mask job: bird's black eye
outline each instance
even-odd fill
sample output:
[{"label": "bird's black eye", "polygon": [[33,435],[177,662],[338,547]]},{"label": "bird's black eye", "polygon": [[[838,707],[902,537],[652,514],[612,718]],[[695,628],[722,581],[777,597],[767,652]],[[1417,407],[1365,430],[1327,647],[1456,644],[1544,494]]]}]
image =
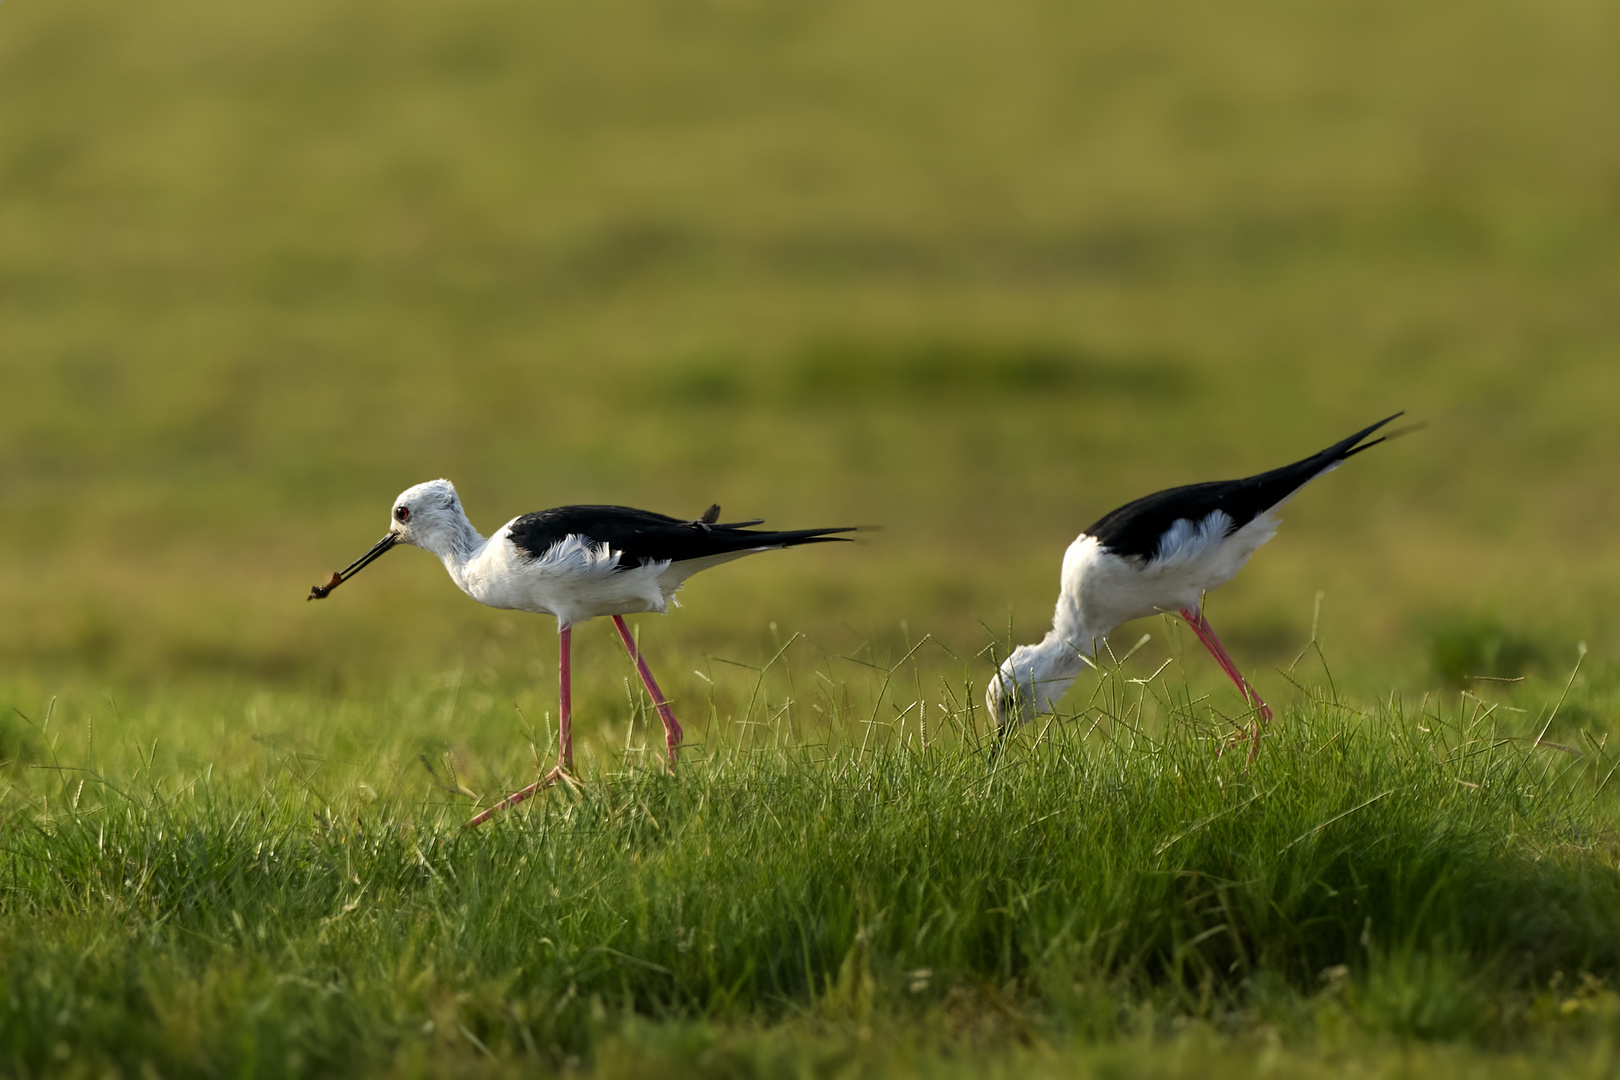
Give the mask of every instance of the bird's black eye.
[{"label": "bird's black eye", "polygon": [[395,507],[394,514],[397,521],[404,522],[408,521],[410,515],[410,511],[408,507],[404,505]]}]

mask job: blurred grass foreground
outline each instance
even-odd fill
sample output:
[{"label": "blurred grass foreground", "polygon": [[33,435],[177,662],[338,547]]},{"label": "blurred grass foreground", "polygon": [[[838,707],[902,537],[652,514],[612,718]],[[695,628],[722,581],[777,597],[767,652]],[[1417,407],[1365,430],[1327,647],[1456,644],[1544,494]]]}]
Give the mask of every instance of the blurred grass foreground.
[{"label": "blurred grass foreground", "polygon": [[[996,1067],[1067,1075],[1127,1066],[1124,1038],[1170,1074],[1190,1061],[1249,1066],[1262,1044],[1304,1074],[1349,1045],[1368,1069],[1516,1068],[1514,1054],[1580,1052],[1600,1075],[1615,1028],[1614,819],[1604,776],[1620,655],[1620,428],[1620,6],[1579,0],[1006,4],[716,0],[647,6],[289,0],[277,5],[12,0],[0,6],[0,770],[0,964],[6,1070],[184,1074],[512,1067],[886,1070],[860,1033],[878,1023],[893,1045],[994,1047]],[[881,523],[862,544],[762,555],[694,579],[678,613],[635,623],[654,668],[698,730],[690,779],[644,776],[636,753],[645,714],[606,630],[586,625],[576,646],[584,787],[465,840],[454,829],[467,803],[529,778],[555,717],[553,623],[472,604],[418,553],[393,554],[325,605],[304,592],[378,538],[394,493],[437,475],[454,479],[477,526],[564,502],[622,503],[693,517],[711,502],[778,527]],[[1254,776],[1215,754],[1237,698],[1166,623],[1124,627],[1116,643],[1141,707],[1099,706],[1100,673],[997,775],[975,753],[990,657],[1046,629],[1063,546],[1107,509],[1162,486],[1248,474],[1295,459],[1399,408],[1428,428],[1357,459],[1292,502],[1279,538],[1210,603],[1211,619],[1286,725]]]}]

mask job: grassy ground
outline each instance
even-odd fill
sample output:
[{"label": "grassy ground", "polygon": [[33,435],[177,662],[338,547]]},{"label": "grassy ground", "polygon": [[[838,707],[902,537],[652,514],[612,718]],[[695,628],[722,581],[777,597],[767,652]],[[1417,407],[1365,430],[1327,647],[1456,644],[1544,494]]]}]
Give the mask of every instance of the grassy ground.
[{"label": "grassy ground", "polygon": [[[0,5],[0,630],[0,951],[8,1069],[20,1072],[518,1071],[536,1059],[602,1071],[1097,1074],[1357,1068],[1379,1074],[1612,1070],[1616,982],[1611,751],[1620,657],[1615,340],[1620,336],[1616,6],[1580,2],[1130,3],[684,3],[658,8],[304,0],[258,6],[60,0]],[[456,480],[477,525],[566,501],[620,502],[694,516],[710,503],[781,526],[881,523],[862,544],[766,555],[693,580],[681,611],[636,627],[695,739],[675,781],[642,760],[645,712],[605,626],[576,635],[582,786],[466,836],[468,808],[528,780],[548,750],[555,693],[551,621],[472,605],[419,553],[392,555],[323,605],[302,596],[380,536],[394,492],[440,474]],[[976,702],[996,652],[1045,630],[1062,546],[1112,506],[1157,487],[1271,468],[1402,407],[1429,427],[1359,458],[1297,499],[1278,538],[1208,609],[1238,660],[1284,719],[1255,772],[1215,753],[1239,700],[1172,625],[1124,627],[1119,672],[1092,678],[995,773],[981,766]]]},{"label": "grassy ground", "polygon": [[[1251,770],[1240,752],[1220,754],[1232,727],[1170,667],[1147,680],[1115,667],[1087,681],[1075,711],[1021,733],[1013,751],[987,767],[982,734],[942,689],[917,697],[914,664],[890,668],[868,703],[787,650],[728,722],[689,715],[697,738],[676,778],[647,763],[645,707],[617,753],[597,758],[576,788],[555,790],[473,832],[460,828],[475,806],[527,776],[488,776],[469,755],[415,756],[390,703],[348,703],[339,722],[275,744],[227,777],[156,740],[103,747],[39,720],[20,752],[37,766],[11,789],[1,887],[8,915],[4,1047],[11,1069],[183,1073],[500,1071],[590,1065],[606,1076],[668,1070],[860,1075],[989,1067],[1075,1076],[1131,1070],[1194,1075],[1214,1061],[1288,1068],[1512,1074],[1553,1059],[1607,1075],[1620,1003],[1620,875],[1614,874],[1615,758],[1598,735],[1564,715],[1614,701],[1612,679],[1527,717],[1477,699],[1354,708],[1314,678]],[[126,716],[125,736],[174,725],[170,717]],[[284,717],[308,701],[260,702]],[[833,717],[805,723],[818,697]]]}]

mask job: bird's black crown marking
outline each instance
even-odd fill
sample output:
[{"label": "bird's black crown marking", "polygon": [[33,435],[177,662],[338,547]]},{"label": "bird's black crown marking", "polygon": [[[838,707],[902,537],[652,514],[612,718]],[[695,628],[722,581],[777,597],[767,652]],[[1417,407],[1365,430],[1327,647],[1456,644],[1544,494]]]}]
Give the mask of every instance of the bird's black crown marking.
[{"label": "bird's black crown marking", "polygon": [[1351,456],[1386,440],[1382,437],[1362,444],[1367,436],[1403,414],[1398,412],[1299,462],[1242,479],[1201,483],[1164,490],[1144,497],[1113,510],[1084,531],[1108,551],[1131,560],[1151,561],[1158,553],[1161,540],[1178,520],[1200,523],[1217,510],[1231,517],[1228,536],[1285,500],[1306,483]]}]

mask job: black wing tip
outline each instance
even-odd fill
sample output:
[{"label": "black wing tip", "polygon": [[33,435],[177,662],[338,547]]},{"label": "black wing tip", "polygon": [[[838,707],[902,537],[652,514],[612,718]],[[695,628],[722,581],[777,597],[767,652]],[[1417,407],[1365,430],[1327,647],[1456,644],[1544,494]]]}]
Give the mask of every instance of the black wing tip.
[{"label": "black wing tip", "polygon": [[[741,523],[736,529],[742,538],[754,538],[779,542],[796,542],[818,538],[831,539],[851,539],[847,537],[835,537],[830,534],[857,532],[881,531],[882,525],[859,525],[803,529],[750,532],[742,531],[742,526],[759,525],[758,521]],[[713,529],[720,530],[734,528],[733,526],[717,525]]]},{"label": "black wing tip", "polygon": [[1338,457],[1342,460],[1390,440],[1421,429],[1426,425],[1422,423],[1412,424],[1369,441],[1363,442],[1367,437],[1405,414],[1405,410],[1401,410],[1369,426],[1348,439],[1342,445],[1346,447]]},{"label": "black wing tip", "polygon": [[843,526],[804,530],[796,530],[789,534],[792,538],[785,542],[790,545],[820,542],[853,542],[854,538],[835,534],[869,531],[877,531],[877,526]]},{"label": "black wing tip", "polygon": [[[765,519],[759,518],[733,522],[720,522],[721,505],[713,502],[700,517],[680,523],[686,526],[699,529],[705,533],[716,532],[738,532],[764,524]],[[881,531],[882,526],[865,524],[859,525],[800,530],[786,530],[773,532],[769,535],[794,537],[789,543],[809,542],[812,538],[850,540],[846,537],[832,537],[830,533]]]},{"label": "black wing tip", "polygon": [[817,543],[842,542],[862,542],[855,537],[841,534],[880,531],[880,526],[858,525],[787,531],[772,533],[743,533],[739,535],[757,538],[761,547],[771,547],[784,548]]}]

